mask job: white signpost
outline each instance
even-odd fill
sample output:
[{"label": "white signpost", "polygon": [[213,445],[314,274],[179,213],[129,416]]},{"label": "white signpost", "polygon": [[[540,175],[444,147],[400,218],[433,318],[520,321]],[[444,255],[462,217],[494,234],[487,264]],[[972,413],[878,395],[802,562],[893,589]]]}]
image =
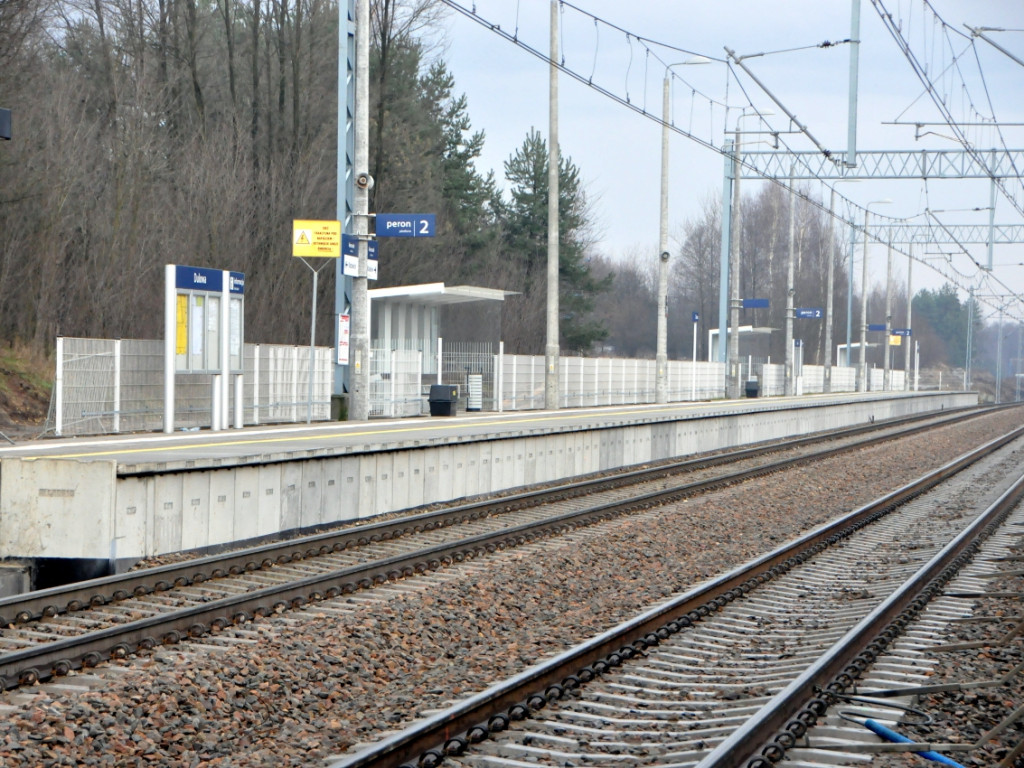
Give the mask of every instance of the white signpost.
[{"label": "white signpost", "polygon": [[234,420],[236,429],[243,427],[242,406],[242,388],[244,329],[244,273],[178,265],[165,265],[164,433],[173,433],[175,418],[174,403],[175,373],[212,375],[211,404],[211,429],[218,430],[229,427],[229,379],[234,374],[235,405]]}]

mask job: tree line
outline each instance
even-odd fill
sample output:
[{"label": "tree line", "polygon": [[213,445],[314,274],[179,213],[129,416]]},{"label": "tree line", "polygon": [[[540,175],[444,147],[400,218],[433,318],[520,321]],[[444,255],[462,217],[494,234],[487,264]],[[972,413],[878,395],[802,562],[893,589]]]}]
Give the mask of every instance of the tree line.
[{"label": "tree line", "polygon": [[[346,24],[346,4],[322,0],[6,0],[0,6],[0,105],[13,109],[15,139],[0,146],[0,336],[47,350],[57,335],[161,338],[164,263],[231,268],[246,274],[248,340],[270,343],[308,343],[309,270],[290,255],[292,219],[335,219],[339,24]],[[548,143],[534,130],[508,152],[501,179],[476,167],[486,136],[472,127],[471,108],[443,61],[443,7],[435,0],[373,0],[372,11],[370,135],[371,211],[437,211],[436,238],[380,242],[380,286],[440,281],[514,291],[503,310],[502,335],[509,352],[540,354],[544,346]],[[586,172],[563,155],[559,163],[561,345],[563,352],[655,356],[657,253],[602,253],[586,189]],[[835,259],[833,340],[846,340],[845,298],[850,280],[844,233],[833,229],[808,192],[796,197],[769,183],[742,200],[741,295],[770,299],[769,309],[745,310],[741,323],[783,329],[791,205],[795,206],[793,236],[796,306],[825,306],[827,259]],[[671,258],[669,357],[707,359],[707,327],[717,327],[721,210],[711,192],[700,214],[677,227]],[[966,348],[967,308],[951,289],[914,296],[914,338],[922,342],[922,363],[961,365]],[[807,363],[820,363],[826,355],[824,321],[799,321]],[[331,343],[334,286],[321,282],[321,344]],[[884,321],[884,286],[869,286],[869,322]],[[893,318],[905,316],[906,287],[894,291]],[[699,311],[703,329],[693,350],[690,313]],[[772,333],[770,355],[781,361],[785,335]],[[854,329],[859,329],[859,298],[854,303]]]}]

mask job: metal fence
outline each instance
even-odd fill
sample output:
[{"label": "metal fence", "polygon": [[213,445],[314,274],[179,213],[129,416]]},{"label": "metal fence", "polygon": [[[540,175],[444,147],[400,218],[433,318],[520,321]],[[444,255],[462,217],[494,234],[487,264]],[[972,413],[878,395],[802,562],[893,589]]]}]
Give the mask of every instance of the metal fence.
[{"label": "metal fence", "polygon": [[[559,362],[560,407],[577,407],[648,403],[655,402],[656,361],[644,359],[562,357]],[[541,356],[501,355],[498,360],[496,410],[527,410],[544,408],[545,359]],[[669,361],[667,372],[667,391],[669,401],[704,400],[724,396],[724,365],[719,363]]]},{"label": "metal fence", "polygon": [[424,354],[416,349],[393,350],[373,349],[370,354],[370,373],[369,408],[370,416],[392,418],[418,416],[423,412],[424,394]]},{"label": "metal fence", "polygon": [[[164,347],[162,341],[61,338],[57,340],[57,373],[46,430],[61,436],[161,430],[163,426],[163,381]],[[419,349],[371,349],[369,406],[371,417],[398,418],[428,414],[428,387],[435,382],[460,386],[460,410],[511,411],[541,409],[545,406],[545,357],[494,353],[489,344],[443,344],[438,340],[434,359]],[[245,425],[329,420],[333,375],[331,348],[315,348],[311,391],[309,347],[246,344],[242,380],[242,418]],[[655,403],[656,363],[648,359],[561,357],[559,364],[560,408]],[[725,365],[719,362],[675,361],[667,363],[667,395],[669,402],[709,400],[725,397]],[[206,374],[177,374],[175,378],[175,429],[196,429],[211,426],[213,376]],[[741,361],[743,380],[757,379],[760,397],[785,394],[784,366],[751,358]],[[824,386],[823,367],[803,365],[797,382],[797,394],[821,393]],[[832,366],[832,392],[854,392],[856,379],[854,367]],[[883,370],[870,370],[869,389],[881,390]],[[903,371],[892,370],[892,390],[904,389]]]},{"label": "metal fence", "polygon": [[[82,435],[163,430],[164,409],[164,341],[57,338],[55,384],[45,430],[58,435]],[[317,348],[314,360],[312,398],[310,394],[310,351],[308,347],[245,344],[244,349],[244,372],[242,382],[242,410],[244,424],[281,423],[329,419],[332,372],[330,348]],[[175,378],[174,429],[196,429],[212,425],[212,374],[177,374]],[[233,401],[235,388],[229,387]]]}]

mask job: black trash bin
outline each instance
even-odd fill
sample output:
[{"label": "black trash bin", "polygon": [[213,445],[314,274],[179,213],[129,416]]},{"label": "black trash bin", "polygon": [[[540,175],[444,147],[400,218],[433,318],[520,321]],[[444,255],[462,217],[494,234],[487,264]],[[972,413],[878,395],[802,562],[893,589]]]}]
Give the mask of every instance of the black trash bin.
[{"label": "black trash bin", "polygon": [[754,398],[758,397],[759,391],[759,382],[756,380],[748,380],[745,384],[745,395],[749,398]]},{"label": "black trash bin", "polygon": [[455,416],[457,411],[458,389],[458,385],[435,385],[430,385],[430,390],[428,399],[431,416]]}]

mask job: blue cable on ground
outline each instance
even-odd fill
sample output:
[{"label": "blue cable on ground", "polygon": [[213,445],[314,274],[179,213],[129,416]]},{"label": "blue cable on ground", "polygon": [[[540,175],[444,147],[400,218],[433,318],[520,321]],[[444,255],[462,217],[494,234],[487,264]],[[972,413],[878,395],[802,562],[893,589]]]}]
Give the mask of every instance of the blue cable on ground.
[{"label": "blue cable on ground", "polygon": [[[862,724],[874,733],[891,742],[898,743],[913,743],[912,739],[906,737],[875,721],[870,719],[865,719]],[[913,753],[929,760],[957,768],[966,768],[963,765],[932,750],[918,751]]]}]

